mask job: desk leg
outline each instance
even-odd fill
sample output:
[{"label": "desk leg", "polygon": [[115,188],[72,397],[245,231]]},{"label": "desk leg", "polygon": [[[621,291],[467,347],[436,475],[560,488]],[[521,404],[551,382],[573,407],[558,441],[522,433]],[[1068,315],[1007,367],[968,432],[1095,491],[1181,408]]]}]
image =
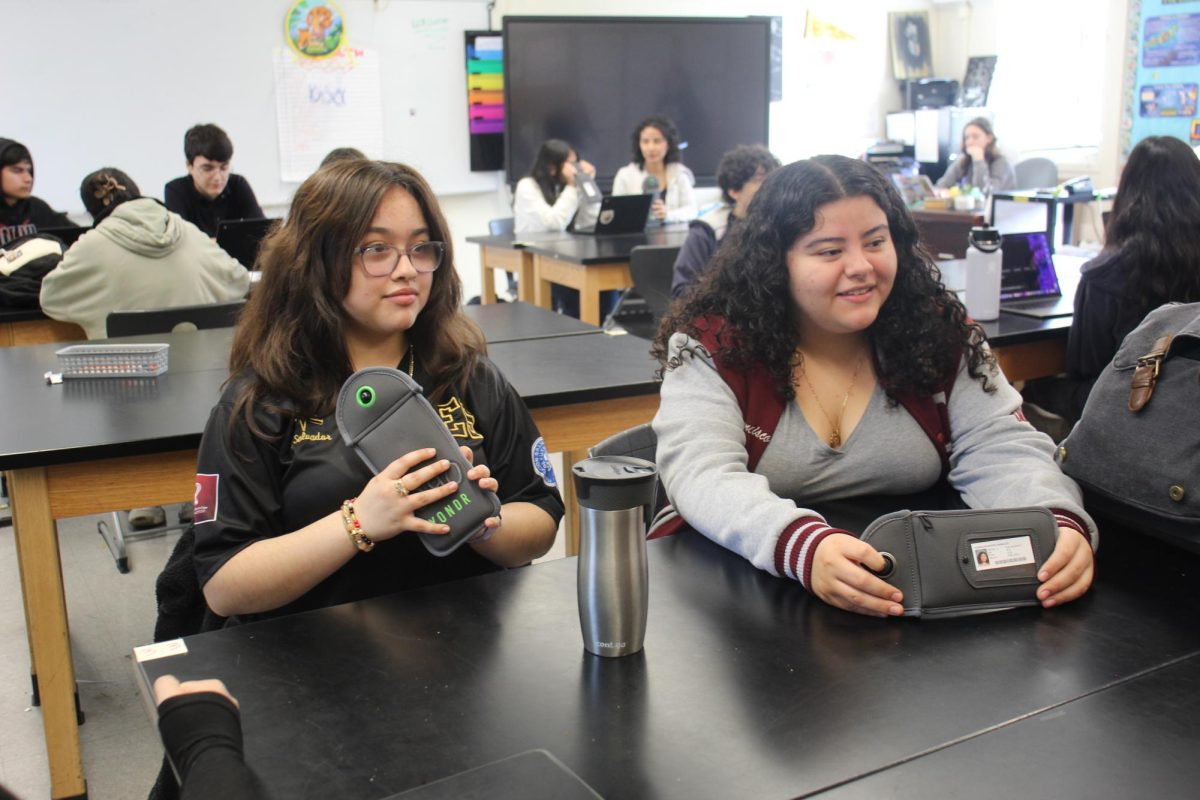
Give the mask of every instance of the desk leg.
[{"label": "desk leg", "polygon": [[535,256],[534,280],[534,304],[545,309],[553,310],[551,291],[552,283],[541,276],[540,272],[536,267],[537,259]]},{"label": "desk leg", "polygon": [[481,302],[484,304],[493,304],[497,302],[495,286],[495,270],[488,266],[485,259],[481,259]]},{"label": "desk leg", "polygon": [[535,272],[533,264],[533,255],[523,252],[520,267],[518,274],[518,299],[523,302],[535,304]]},{"label": "desk leg", "polygon": [[587,458],[587,450],[567,451],[562,453],[563,465],[563,476],[560,482],[560,489],[565,509],[564,523],[565,551],[565,556],[575,556],[579,555],[580,539],[579,521],[580,517],[579,508],[572,473],[572,468],[574,464]]},{"label": "desk leg", "polygon": [[47,477],[44,469],[35,468],[10,472],[10,486],[14,529],[31,651],[32,668],[36,671],[49,762],[52,799],[86,797],[81,756],[75,697],[76,687],[71,654],[61,564],[56,527],[50,508]]},{"label": "desk leg", "polygon": [[580,292],[580,318],[583,322],[598,326],[602,324],[600,305],[599,270],[595,269],[586,269],[584,273],[584,285]]}]

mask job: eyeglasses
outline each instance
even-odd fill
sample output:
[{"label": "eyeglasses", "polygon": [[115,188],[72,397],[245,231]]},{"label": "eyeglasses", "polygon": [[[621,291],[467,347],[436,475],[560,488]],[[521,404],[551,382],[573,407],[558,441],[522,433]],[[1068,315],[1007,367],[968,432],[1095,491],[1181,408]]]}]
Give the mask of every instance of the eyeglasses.
[{"label": "eyeglasses", "polygon": [[399,263],[401,256],[407,256],[413,268],[419,273],[432,273],[441,265],[445,250],[445,242],[420,242],[404,250],[391,245],[379,243],[357,248],[354,251],[364,272],[371,277],[384,277],[394,272]]}]

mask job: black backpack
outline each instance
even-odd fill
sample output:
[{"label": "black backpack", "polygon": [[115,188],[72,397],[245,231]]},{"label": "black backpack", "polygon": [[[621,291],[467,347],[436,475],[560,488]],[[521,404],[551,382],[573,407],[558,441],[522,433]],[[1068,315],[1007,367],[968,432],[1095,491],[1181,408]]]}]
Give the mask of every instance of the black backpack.
[{"label": "black backpack", "polygon": [[34,233],[15,240],[0,249],[0,308],[38,308],[40,291],[43,278],[60,263],[66,248],[61,240],[52,235]]}]

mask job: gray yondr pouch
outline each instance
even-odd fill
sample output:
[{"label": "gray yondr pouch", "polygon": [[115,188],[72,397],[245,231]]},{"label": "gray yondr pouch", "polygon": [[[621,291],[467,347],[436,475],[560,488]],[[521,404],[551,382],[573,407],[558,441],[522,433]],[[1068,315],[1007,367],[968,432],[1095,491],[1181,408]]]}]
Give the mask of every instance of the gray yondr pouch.
[{"label": "gray yondr pouch", "polygon": [[1038,572],[1055,547],[1058,526],[1051,511],[1039,507],[991,510],[898,511],[876,519],[860,538],[881,552],[887,564],[882,572],[875,573],[904,592],[904,616],[943,618],[990,612],[1021,606],[1037,605]]},{"label": "gray yondr pouch", "polygon": [[486,518],[500,514],[501,505],[498,497],[465,477],[471,466],[436,411],[423,395],[422,387],[400,370],[379,367],[359,370],[348,378],[339,393],[336,410],[336,422],[345,443],[353,449],[375,475],[394,460],[411,451],[432,447],[438,450],[434,458],[417,465],[414,471],[443,458],[451,462],[448,470],[422,486],[409,490],[411,495],[455,480],[459,485],[458,492],[417,510],[414,514],[423,519],[450,526],[450,533],[442,535],[419,534],[426,549],[435,556],[447,556],[482,530]]}]

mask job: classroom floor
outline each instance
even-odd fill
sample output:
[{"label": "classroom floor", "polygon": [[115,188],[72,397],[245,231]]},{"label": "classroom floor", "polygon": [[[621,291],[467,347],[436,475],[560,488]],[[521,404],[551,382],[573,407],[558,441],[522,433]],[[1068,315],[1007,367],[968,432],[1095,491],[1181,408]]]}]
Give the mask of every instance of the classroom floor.
[{"label": "classroom floor", "polygon": [[[158,774],[162,756],[160,741],[133,679],[132,648],[151,642],[155,619],[154,582],[180,533],[129,542],[130,573],[121,575],[95,525],[102,515],[60,520],[58,530],[77,681],[87,722],[79,729],[89,800],[139,800],[146,797]],[[21,800],[49,798],[50,787],[40,710],[31,706],[28,648],[12,526],[0,527],[0,783]],[[565,552],[561,530],[554,547],[542,560],[561,558]],[[562,475],[561,459],[553,453],[556,474]],[[175,507],[168,507],[168,519],[175,520]]]}]

